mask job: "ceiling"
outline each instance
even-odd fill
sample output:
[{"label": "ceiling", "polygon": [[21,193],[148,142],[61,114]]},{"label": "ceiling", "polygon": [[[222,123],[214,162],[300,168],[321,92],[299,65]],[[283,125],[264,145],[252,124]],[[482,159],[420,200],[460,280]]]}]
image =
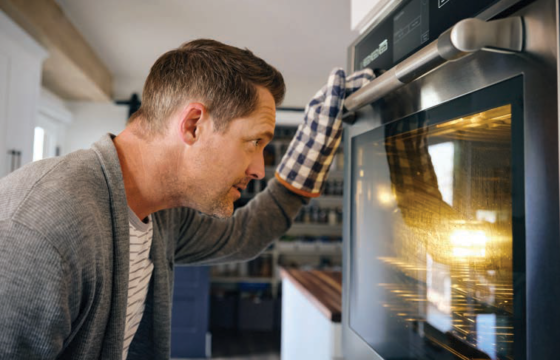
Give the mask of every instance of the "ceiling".
[{"label": "ceiling", "polygon": [[57,0],[62,9],[114,75],[114,98],[119,99],[129,98],[133,92],[141,93],[143,83],[153,62],[163,53],[193,39],[210,38],[232,45],[249,49],[280,70],[284,75],[288,89],[283,107],[303,107],[314,94],[325,82],[332,67],[346,68],[347,47],[359,34],[350,30],[350,0],[119,0]]}]

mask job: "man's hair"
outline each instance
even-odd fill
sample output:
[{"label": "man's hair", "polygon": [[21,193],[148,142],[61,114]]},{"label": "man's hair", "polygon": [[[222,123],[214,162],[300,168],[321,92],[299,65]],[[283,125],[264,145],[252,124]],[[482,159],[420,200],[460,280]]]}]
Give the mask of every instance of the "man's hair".
[{"label": "man's hair", "polygon": [[215,128],[220,131],[225,130],[231,120],[249,115],[256,110],[258,103],[257,86],[262,86],[271,92],[277,106],[282,102],[285,94],[285,84],[280,72],[247,49],[241,49],[208,39],[200,39],[183,44],[177,49],[169,51],[160,57],[152,67],[144,86],[141,108],[130,118],[129,122],[140,121],[147,132],[153,134],[161,134],[167,128],[166,119],[187,101],[197,101],[203,103],[214,122]]}]

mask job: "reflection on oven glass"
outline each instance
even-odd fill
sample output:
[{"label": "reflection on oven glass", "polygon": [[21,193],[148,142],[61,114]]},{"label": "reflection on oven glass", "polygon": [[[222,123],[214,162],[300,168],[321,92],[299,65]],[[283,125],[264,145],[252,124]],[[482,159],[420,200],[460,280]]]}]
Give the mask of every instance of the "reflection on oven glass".
[{"label": "reflection on oven glass", "polygon": [[[351,325],[385,359],[513,359],[513,305],[511,159],[511,109],[510,105],[429,126],[429,119],[419,118],[386,126],[383,139],[375,139],[360,146],[360,164],[354,169],[361,175],[355,178],[353,239],[359,252],[353,255],[356,260],[353,270],[357,280],[351,305],[363,309],[366,303],[377,304],[381,310],[368,310],[374,324],[351,316]],[[366,287],[368,272],[375,283],[371,291],[358,290],[360,286]],[[377,244],[368,244],[373,238]]]}]

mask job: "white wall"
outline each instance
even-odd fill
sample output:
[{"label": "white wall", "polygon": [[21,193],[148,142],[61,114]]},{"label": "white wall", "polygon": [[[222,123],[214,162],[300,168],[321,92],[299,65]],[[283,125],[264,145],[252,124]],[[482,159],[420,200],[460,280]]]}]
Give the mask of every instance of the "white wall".
[{"label": "white wall", "polygon": [[[66,153],[65,149],[66,145],[66,132],[68,127],[72,124],[73,116],[63,100],[45,88],[41,89],[39,104],[39,112],[34,126],[40,126],[44,128],[50,138],[51,144],[45,144],[45,157],[55,156],[56,152],[56,148],[59,148],[61,154]],[[46,148],[50,146],[50,150]]]},{"label": "white wall", "polygon": [[119,134],[125,127],[128,116],[128,107],[109,103],[77,102],[68,102],[67,107],[72,112],[74,119],[66,133],[66,145],[64,149],[64,154],[80,149],[85,149],[90,148],[92,144],[98,140],[106,133]]},{"label": "white wall", "polygon": [[51,116],[56,117],[57,120],[66,124],[70,124],[73,117],[66,104],[61,98],[47,89],[42,86],[40,93],[39,106],[39,110],[48,114]]},{"label": "white wall", "polygon": [[360,31],[360,33],[367,29],[372,23],[381,19],[391,10],[395,8],[395,6],[402,2],[402,0],[351,0],[351,29]]}]

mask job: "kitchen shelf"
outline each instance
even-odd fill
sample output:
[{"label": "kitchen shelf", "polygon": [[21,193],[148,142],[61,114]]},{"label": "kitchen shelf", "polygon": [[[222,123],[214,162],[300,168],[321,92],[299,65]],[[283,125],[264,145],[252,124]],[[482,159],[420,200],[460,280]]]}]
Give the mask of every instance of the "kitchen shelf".
[{"label": "kitchen shelf", "polygon": [[294,223],[290,229],[286,233],[286,235],[290,235],[319,236],[341,236],[342,232],[342,225],[316,224]]},{"label": "kitchen shelf", "polygon": [[343,204],[343,196],[325,195],[323,195],[313,199],[319,206],[324,207],[328,207],[328,208],[340,206],[341,208]]},{"label": "kitchen shelf", "polygon": [[[325,258],[331,259],[334,264],[341,264],[342,248],[341,242],[299,241],[313,237],[318,239],[331,238],[342,238],[342,224],[332,225],[324,223],[305,223],[297,222],[285,234],[292,238],[290,242],[277,239],[272,247],[263,252],[260,256],[266,256],[269,262],[272,276],[268,277],[256,276],[233,276],[233,275],[247,272],[217,270],[211,278],[212,286],[233,288],[240,283],[266,283],[270,285],[273,298],[277,298],[281,281],[279,274],[279,264],[285,262],[298,264],[303,267],[318,266],[324,266]],[[245,204],[266,187],[266,182],[274,177],[276,169],[280,162],[292,139],[286,137],[286,128],[282,129],[278,128],[280,137],[275,139],[266,147],[271,146],[268,155],[265,148],[265,160],[268,164],[265,168],[265,179],[255,182],[242,192],[241,205]],[[343,196],[329,194],[312,199],[308,206],[337,211],[337,215],[343,205]],[[334,161],[328,176],[329,186],[326,186],[327,191],[340,191],[340,182],[344,179],[344,174],[340,167],[340,163]],[[338,161],[342,154],[336,154]],[[255,275],[263,274],[255,271]],[[295,128],[292,129],[295,134]]]},{"label": "kitchen shelf", "polygon": [[220,276],[218,277],[211,277],[212,283],[271,283],[275,281],[275,279],[271,277],[249,277],[227,276]]},{"label": "kitchen shelf", "polygon": [[344,178],[344,174],[343,170],[330,170],[328,175],[327,178],[329,180],[343,180]]},{"label": "kitchen shelf", "polygon": [[319,242],[279,241],[277,244],[277,250],[279,254],[286,255],[307,255],[314,254],[318,255],[335,254],[341,254],[342,250],[342,242],[323,243]]}]

